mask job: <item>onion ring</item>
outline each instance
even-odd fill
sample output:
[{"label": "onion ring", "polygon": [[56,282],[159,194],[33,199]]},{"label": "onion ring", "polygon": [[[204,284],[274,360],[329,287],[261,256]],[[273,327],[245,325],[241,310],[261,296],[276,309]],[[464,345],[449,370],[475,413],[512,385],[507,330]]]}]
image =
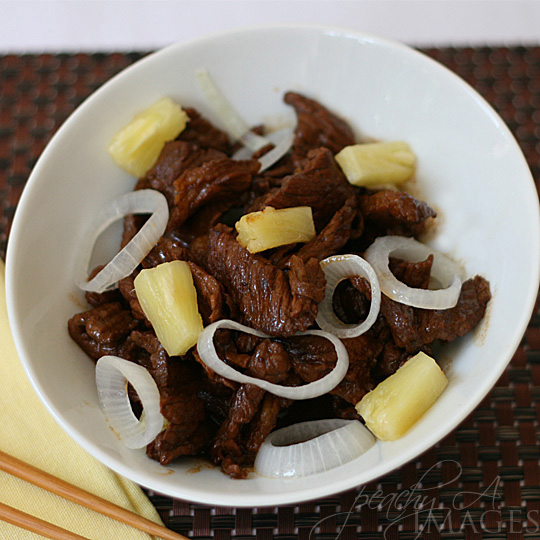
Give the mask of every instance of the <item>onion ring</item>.
[{"label": "onion ring", "polygon": [[[364,254],[365,259],[372,265],[378,276],[382,292],[387,296],[397,302],[414,307],[426,309],[446,309],[454,307],[457,303],[460,294],[462,281],[462,272],[459,265],[446,256],[412,238],[397,236],[387,236],[377,238]],[[442,285],[442,289],[420,289],[410,287],[399,281],[389,269],[389,260],[391,255],[412,262],[417,262],[423,260],[433,253],[433,263],[430,274]]]},{"label": "onion ring", "polygon": [[[131,449],[141,448],[153,441],[163,428],[164,419],[160,411],[160,395],[156,383],[148,371],[143,367],[130,361],[114,356],[101,356],[96,365],[96,382],[100,404],[107,419],[111,426],[126,446]],[[131,407],[127,393],[127,382],[132,385],[140,399],[144,410],[140,420],[136,418]]]},{"label": "onion ring", "polygon": [[295,478],[304,477],[330,470],[355,459],[371,448],[376,442],[375,438],[365,426],[359,420],[325,419],[296,424],[279,429],[269,434],[261,446],[255,461],[255,471],[262,476],[273,478]]},{"label": "onion ring", "polygon": [[[79,288],[86,291],[101,293],[108,289],[114,288],[119,280],[131,274],[151,250],[165,231],[169,216],[168,204],[164,195],[156,190],[144,189],[127,193],[112,201],[104,207],[94,218],[86,234],[81,240],[78,256],[75,263],[75,281]],[[115,221],[131,214],[145,214],[151,212],[151,216],[143,226],[121,251],[115,255],[109,263],[90,280],[87,279],[89,265],[94,245],[100,234]]]},{"label": "onion ring", "polygon": [[320,379],[302,386],[290,387],[277,384],[243,374],[224,362],[218,355],[214,345],[213,339],[215,332],[219,329],[228,329],[248,333],[263,338],[269,338],[270,336],[231,320],[225,319],[214,322],[206,327],[199,336],[197,347],[198,354],[206,366],[222,377],[243,384],[253,384],[275,395],[286,398],[296,400],[310,399],[327,393],[340,383],[348,369],[349,362],[347,350],[341,341],[329,333],[317,330],[312,330],[295,334],[296,336],[309,335],[315,335],[323,337],[331,341],[336,351],[337,357],[337,363],[332,371]]},{"label": "onion ring", "polygon": [[[359,336],[368,330],[376,320],[380,309],[381,297],[381,290],[376,272],[369,263],[357,255],[346,254],[331,256],[321,261],[320,265],[326,277],[326,287],[325,296],[319,305],[318,315],[316,321],[320,328],[341,338],[350,338]],[[371,304],[367,318],[359,324],[345,324],[337,317],[333,309],[333,298],[336,287],[341,281],[359,275],[368,279],[371,287]]]}]

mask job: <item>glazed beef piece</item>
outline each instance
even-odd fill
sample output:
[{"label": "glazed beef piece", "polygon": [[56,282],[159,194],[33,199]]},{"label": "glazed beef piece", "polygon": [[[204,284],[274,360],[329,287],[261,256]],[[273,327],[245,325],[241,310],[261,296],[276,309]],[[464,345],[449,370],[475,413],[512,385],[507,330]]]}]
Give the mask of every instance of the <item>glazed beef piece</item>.
[{"label": "glazed beef piece", "polygon": [[166,427],[147,448],[147,455],[165,465],[182,455],[195,455],[200,452],[208,445],[212,435],[209,424],[206,420],[205,403],[198,396],[198,392],[201,388],[202,382],[201,370],[200,366],[188,358],[170,358],[152,331],[134,331],[131,335],[132,342],[149,354],[150,365],[145,366],[150,372],[157,384],[160,395],[160,411],[168,423]]},{"label": "glazed beef piece", "polygon": [[291,257],[288,271],[283,271],[277,268],[260,255],[251,253],[237,242],[230,227],[220,225],[211,231],[208,240],[208,250],[206,263],[208,271],[223,285],[238,307],[244,321],[252,327],[271,335],[289,336],[299,331],[304,331],[312,325],[317,315],[318,303],[325,297],[325,282],[324,275],[316,259],[311,259],[305,264],[297,257]]},{"label": "glazed beef piece", "polygon": [[346,324],[355,324],[365,319],[368,315],[370,307],[370,286],[363,277],[353,277],[349,279],[341,281],[336,287],[333,299],[333,308],[336,315],[340,320]]},{"label": "glazed beef piece", "polygon": [[384,190],[371,193],[358,195],[359,207],[368,226],[370,225],[380,230],[379,235],[394,234],[408,236],[417,236],[423,232],[428,218],[436,216],[436,212],[423,201],[417,199],[406,193],[395,190]]},{"label": "glazed beef piece", "polygon": [[156,162],[146,174],[137,184],[137,189],[150,188],[159,191],[165,195],[169,203],[171,209],[174,205],[176,190],[173,183],[182,173],[191,168],[196,167],[209,160],[226,157],[224,153],[211,149],[206,149],[187,141],[175,140],[166,143]]},{"label": "glazed beef piece", "polygon": [[122,356],[122,350],[129,335],[138,325],[138,321],[134,319],[130,311],[124,308],[120,301],[103,304],[82,313],[76,314],[68,320],[68,330],[71,337],[79,346],[82,350],[92,358],[97,360],[104,355],[111,355]]},{"label": "glazed beef piece", "polygon": [[270,206],[277,209],[300,206],[311,206],[313,213],[313,217],[317,230],[321,230],[354,193],[353,189],[337,165],[330,150],[326,148],[319,148],[309,152],[306,161],[298,172],[284,178],[280,188],[271,192],[261,201],[263,206]]},{"label": "glazed beef piece", "polygon": [[225,473],[234,478],[245,478],[249,472],[245,469],[253,464],[253,457],[245,448],[243,434],[244,429],[254,418],[262,402],[265,392],[258,387],[250,384],[244,384],[237,389],[232,397],[228,417],[220,427],[213,441],[210,450],[210,456],[215,465],[220,465]]},{"label": "glazed beef piece", "polygon": [[330,220],[320,233],[313,239],[300,247],[296,254],[299,257],[305,262],[312,258],[316,258],[319,262],[328,257],[337,254],[347,243],[351,236],[351,232],[355,218],[357,218],[357,207],[355,198],[351,196]]},{"label": "glazed beef piece", "polygon": [[294,336],[287,339],[284,343],[290,356],[292,366],[295,373],[306,383],[310,383],[323,377],[329,373],[335,366],[337,360],[337,356],[333,344],[327,339],[323,337],[314,335],[309,335],[305,336]]},{"label": "glazed beef piece", "polygon": [[232,145],[227,134],[213,125],[207,120],[194,108],[185,108],[184,110],[190,119],[185,128],[176,139],[194,144],[204,149],[212,149],[217,150],[225,154],[230,156],[232,152]]},{"label": "glazed beef piece", "polygon": [[293,153],[294,159],[297,163],[307,156],[309,151],[325,146],[334,155],[346,146],[354,144],[355,140],[352,130],[347,123],[316,101],[294,92],[287,92],[284,97],[284,101],[295,109],[297,120],[297,124],[293,146]]},{"label": "glazed beef piece", "polygon": [[189,168],[174,180],[173,185],[175,190],[174,205],[169,222],[168,229],[174,229],[179,227],[202,206],[216,200],[221,202],[228,201],[231,205],[237,202],[240,196],[249,189],[253,178],[260,166],[257,160],[238,161],[225,157],[205,161],[199,165]]},{"label": "glazed beef piece", "polygon": [[[470,332],[484,316],[487,305],[491,297],[489,284],[483,277],[478,276],[463,282],[457,305],[453,308],[442,310],[431,310],[416,308],[398,303],[383,295],[381,300],[381,312],[391,332],[395,344],[411,353],[418,351],[437,340],[449,342]],[[427,288],[432,260],[431,255],[426,261],[419,263],[394,262],[391,269],[400,280],[412,287]]]},{"label": "glazed beef piece", "polygon": [[371,373],[377,363],[377,359],[383,349],[383,345],[380,341],[369,334],[364,334],[354,338],[341,339],[349,355],[349,368],[344,378],[331,392],[332,394],[340,397],[350,404],[355,405],[361,400],[364,395],[375,387],[375,383],[372,377]]}]

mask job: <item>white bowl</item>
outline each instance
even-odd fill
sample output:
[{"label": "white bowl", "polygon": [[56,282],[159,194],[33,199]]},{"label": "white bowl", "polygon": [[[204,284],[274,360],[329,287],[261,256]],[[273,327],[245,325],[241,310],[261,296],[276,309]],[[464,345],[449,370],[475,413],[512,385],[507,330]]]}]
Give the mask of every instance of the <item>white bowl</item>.
[{"label": "white bowl", "polygon": [[[278,505],[327,496],[371,481],[418,456],[459,424],[492,388],[516,350],[530,317],[539,284],[539,214],[537,194],[527,164],[513,136],[491,107],[461,79],[429,58],[405,46],[355,32],[319,27],[269,27],[237,31],[171,46],[137,62],[107,83],[82,104],[57,132],[36,165],[21,198],[13,224],[7,254],[7,288],[9,315],[18,352],[33,386],[53,416],[75,441],[112,469],[146,487],[171,496],[214,505],[243,506]],[[232,480],[215,468],[190,460],[164,468],[147,458],[143,451],[126,450],[106,426],[98,404],[94,380],[94,365],[68,336],[66,325],[69,316],[81,310],[80,295],[73,282],[73,264],[78,242],[93,213],[108,200],[132,189],[135,181],[113,164],[105,149],[113,134],[139,111],[166,94],[214,119],[200,93],[193,73],[206,67],[250,124],[292,122],[292,110],[281,101],[284,91],[297,90],[317,99],[350,121],[359,135],[389,140],[406,139],[418,155],[417,191],[440,212],[441,220],[433,245],[464,262],[468,275],[481,274],[490,281],[493,295],[487,316],[475,332],[444,350],[450,384],[433,408],[400,441],[379,443],[360,458],[334,470],[305,479],[283,481],[266,479],[253,474],[246,480]]]}]

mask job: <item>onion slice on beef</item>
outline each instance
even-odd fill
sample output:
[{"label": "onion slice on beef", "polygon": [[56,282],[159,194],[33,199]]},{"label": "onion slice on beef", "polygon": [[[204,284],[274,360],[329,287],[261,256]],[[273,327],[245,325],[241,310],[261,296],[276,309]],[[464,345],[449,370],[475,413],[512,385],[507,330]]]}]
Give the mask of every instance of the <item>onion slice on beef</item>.
[{"label": "onion slice on beef", "polygon": [[[291,149],[294,138],[294,130],[291,128],[284,128],[269,134],[265,136],[274,147],[257,159],[261,165],[259,171],[259,173],[269,168],[277,162]],[[248,147],[242,147],[234,153],[232,157],[233,159],[238,160],[250,159],[253,153]]]},{"label": "onion slice on beef", "polygon": [[254,152],[270,143],[267,139],[253,132],[239,114],[232,106],[220,89],[216,85],[207,71],[203,69],[198,69],[196,75],[199,85],[208,103],[222,123],[223,128],[232,139],[240,142]]},{"label": "onion slice on beef", "polygon": [[[164,419],[160,411],[160,395],[156,383],[150,374],[144,367],[124,359],[114,356],[102,356],[96,364],[96,381],[99,400],[103,411],[111,427],[127,447],[133,449],[141,448],[153,441],[163,428]],[[140,420],[134,415],[127,392],[128,383],[132,385],[140,399],[144,410]]]},{"label": "onion slice on beef", "polygon": [[[165,231],[169,216],[168,204],[164,194],[148,188],[127,193],[115,199],[102,208],[93,220],[86,234],[81,240],[77,259],[75,265],[75,282],[82,290],[100,293],[108,289],[114,288],[119,280],[131,274],[151,250]],[[143,226],[121,251],[116,254],[108,264],[91,279],[87,280],[88,268],[95,243],[100,234],[114,222],[130,214],[152,214]]]},{"label": "onion slice on beef", "polygon": [[[321,261],[320,265],[326,277],[326,284],[325,297],[319,305],[318,315],[316,321],[322,330],[329,332],[340,338],[350,338],[359,336],[368,330],[376,320],[380,309],[381,299],[381,291],[377,274],[370,264],[358,255],[350,254],[330,256]],[[333,309],[333,298],[336,287],[341,281],[356,276],[362,276],[368,280],[371,288],[371,304],[367,319],[357,324],[345,324],[336,315]]]},{"label": "onion slice on beef", "polygon": [[310,399],[327,393],[339,384],[347,372],[349,361],[347,350],[341,341],[331,334],[318,330],[311,330],[297,333],[296,336],[309,335],[316,335],[330,340],[335,348],[337,356],[337,361],[333,370],[322,378],[302,386],[284,386],[246,375],[238,371],[219,358],[214,343],[214,333],[220,329],[228,329],[251,334],[263,338],[272,337],[231,320],[225,319],[211,324],[205,328],[199,337],[197,345],[198,354],[206,366],[219,375],[227,379],[244,384],[249,383],[257,386],[275,395],[286,398],[296,400]]},{"label": "onion slice on beef", "polygon": [[[460,294],[462,281],[462,270],[458,264],[443,254],[412,238],[397,236],[387,236],[377,238],[364,254],[365,258],[374,268],[378,276],[382,292],[387,296],[397,302],[418,308],[429,309],[446,309],[454,307],[457,303]],[[418,262],[424,260],[433,253],[433,264],[431,270],[431,275],[442,287],[438,289],[421,289],[409,287],[397,279],[389,268],[389,260],[391,256],[411,262]]]},{"label": "onion slice on beef", "polygon": [[278,161],[291,149],[294,138],[294,130],[287,128],[279,131],[280,138],[276,140],[276,144],[273,148],[258,159],[261,164],[259,171],[259,173],[269,168]]},{"label": "onion slice on beef", "polygon": [[329,419],[305,422],[279,429],[271,433],[262,444],[255,461],[255,471],[262,476],[278,479],[305,477],[329,470],[349,462],[363,454],[375,444],[375,438],[365,426],[359,420]]}]

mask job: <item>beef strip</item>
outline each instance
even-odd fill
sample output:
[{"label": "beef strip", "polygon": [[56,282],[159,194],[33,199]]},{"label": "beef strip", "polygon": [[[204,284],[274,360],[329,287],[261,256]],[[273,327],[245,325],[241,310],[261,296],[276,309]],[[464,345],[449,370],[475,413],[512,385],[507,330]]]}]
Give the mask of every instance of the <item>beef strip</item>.
[{"label": "beef strip", "polygon": [[227,419],[220,427],[212,443],[210,451],[210,456],[216,465],[220,465],[225,473],[234,478],[245,478],[248,472],[245,467],[252,465],[253,459],[252,455],[246,452],[242,439],[242,430],[246,424],[249,424],[256,414],[263,399],[265,392],[259,387],[249,384],[244,384],[237,389],[232,398],[229,413]]},{"label": "beef strip", "polygon": [[324,275],[316,259],[311,259],[305,264],[297,257],[292,257],[287,273],[278,269],[260,255],[251,253],[237,242],[228,226],[219,225],[210,232],[208,243],[207,268],[226,289],[238,307],[246,323],[254,328],[271,335],[287,336],[306,329],[312,325],[317,315],[318,303],[325,297],[325,282]]},{"label": "beef strip", "polygon": [[489,283],[483,278],[478,276],[463,282],[457,305],[453,308],[442,310],[431,310],[416,308],[395,302],[384,296],[381,303],[381,311],[392,333],[393,338],[397,346],[404,348],[411,353],[419,350],[425,345],[431,344],[436,340],[449,342],[470,332],[484,316],[487,305],[491,297]]},{"label": "beef strip", "polygon": [[331,153],[335,154],[345,147],[355,143],[355,138],[351,128],[345,121],[329,111],[326,107],[314,100],[295,92],[287,92],[284,97],[284,101],[295,109],[297,123],[293,145],[293,155],[296,163],[305,158],[310,150],[322,147],[328,148]]},{"label": "beef strip", "polygon": [[292,367],[295,373],[299,375],[304,382],[310,383],[323,377],[329,373],[335,366],[337,360],[337,356],[333,345],[329,340],[317,335],[308,335],[304,336],[293,336],[286,339],[284,344],[289,354]]},{"label": "beef strip", "polygon": [[383,345],[374,337],[367,333],[354,338],[343,338],[342,341],[349,355],[349,368],[344,378],[330,393],[340,397],[352,405],[356,405],[366,393],[373,389],[375,385],[371,375],[371,371],[376,364],[377,358],[383,349]]},{"label": "beef strip", "polygon": [[277,209],[300,206],[311,206],[313,213],[313,218],[317,229],[319,232],[354,193],[353,189],[337,165],[330,151],[326,148],[319,148],[309,152],[302,168],[298,172],[284,178],[279,189],[272,191],[261,200],[264,206],[270,206]]},{"label": "beef strip", "polygon": [[184,110],[189,117],[189,121],[184,129],[176,139],[194,144],[204,149],[212,149],[217,150],[225,154],[230,156],[232,152],[232,145],[227,134],[212,124],[206,119],[194,108],[185,108]]},{"label": "beef strip", "polygon": [[340,320],[346,324],[355,324],[367,318],[370,307],[370,284],[363,278],[357,276],[341,281],[337,286],[334,293],[333,302],[333,308],[336,315]]},{"label": "beef strip", "polygon": [[205,420],[205,403],[197,396],[201,386],[201,368],[189,358],[170,358],[152,331],[135,331],[130,335],[133,342],[150,354],[150,363],[147,367],[155,380],[160,394],[160,409],[162,414],[167,421],[167,426],[147,447],[147,455],[165,465],[182,455],[194,455],[200,452],[209,442],[212,434]]},{"label": "beef strip", "polygon": [[111,355],[122,356],[122,349],[129,335],[138,325],[138,321],[134,319],[130,311],[125,309],[119,301],[103,304],[82,313],[76,314],[68,320],[68,330],[71,337],[91,358],[97,360],[104,355]]},{"label": "beef strip", "polygon": [[366,194],[360,194],[358,197],[360,210],[368,224],[380,230],[377,235],[394,234],[408,236],[418,236],[424,231],[427,219],[436,216],[436,212],[426,203],[406,193],[395,190],[382,190]]},{"label": "beef strip", "polygon": [[223,153],[213,149],[206,149],[190,142],[180,140],[176,140],[165,143],[164,147],[155,163],[141,180],[137,183],[137,189],[150,188],[159,191],[165,195],[169,203],[169,207],[173,209],[176,193],[176,189],[173,182],[183,173],[190,168],[196,167],[209,160],[226,157]]},{"label": "beef strip", "polygon": [[[351,196],[331,219],[321,232],[312,240],[301,246],[295,254],[305,262],[312,258],[316,258],[319,262],[328,257],[337,254],[343,248],[350,238],[352,225],[354,220],[357,215],[356,206],[356,199]],[[286,266],[288,262],[288,258],[283,265]],[[276,265],[280,266],[280,262]]]},{"label": "beef strip", "polygon": [[261,164],[256,160],[239,161],[224,157],[205,161],[186,170],[172,182],[175,190],[174,207],[169,222],[168,229],[175,229],[179,227],[201,207],[214,200],[229,201],[234,204],[240,195],[249,189],[253,178]]}]

